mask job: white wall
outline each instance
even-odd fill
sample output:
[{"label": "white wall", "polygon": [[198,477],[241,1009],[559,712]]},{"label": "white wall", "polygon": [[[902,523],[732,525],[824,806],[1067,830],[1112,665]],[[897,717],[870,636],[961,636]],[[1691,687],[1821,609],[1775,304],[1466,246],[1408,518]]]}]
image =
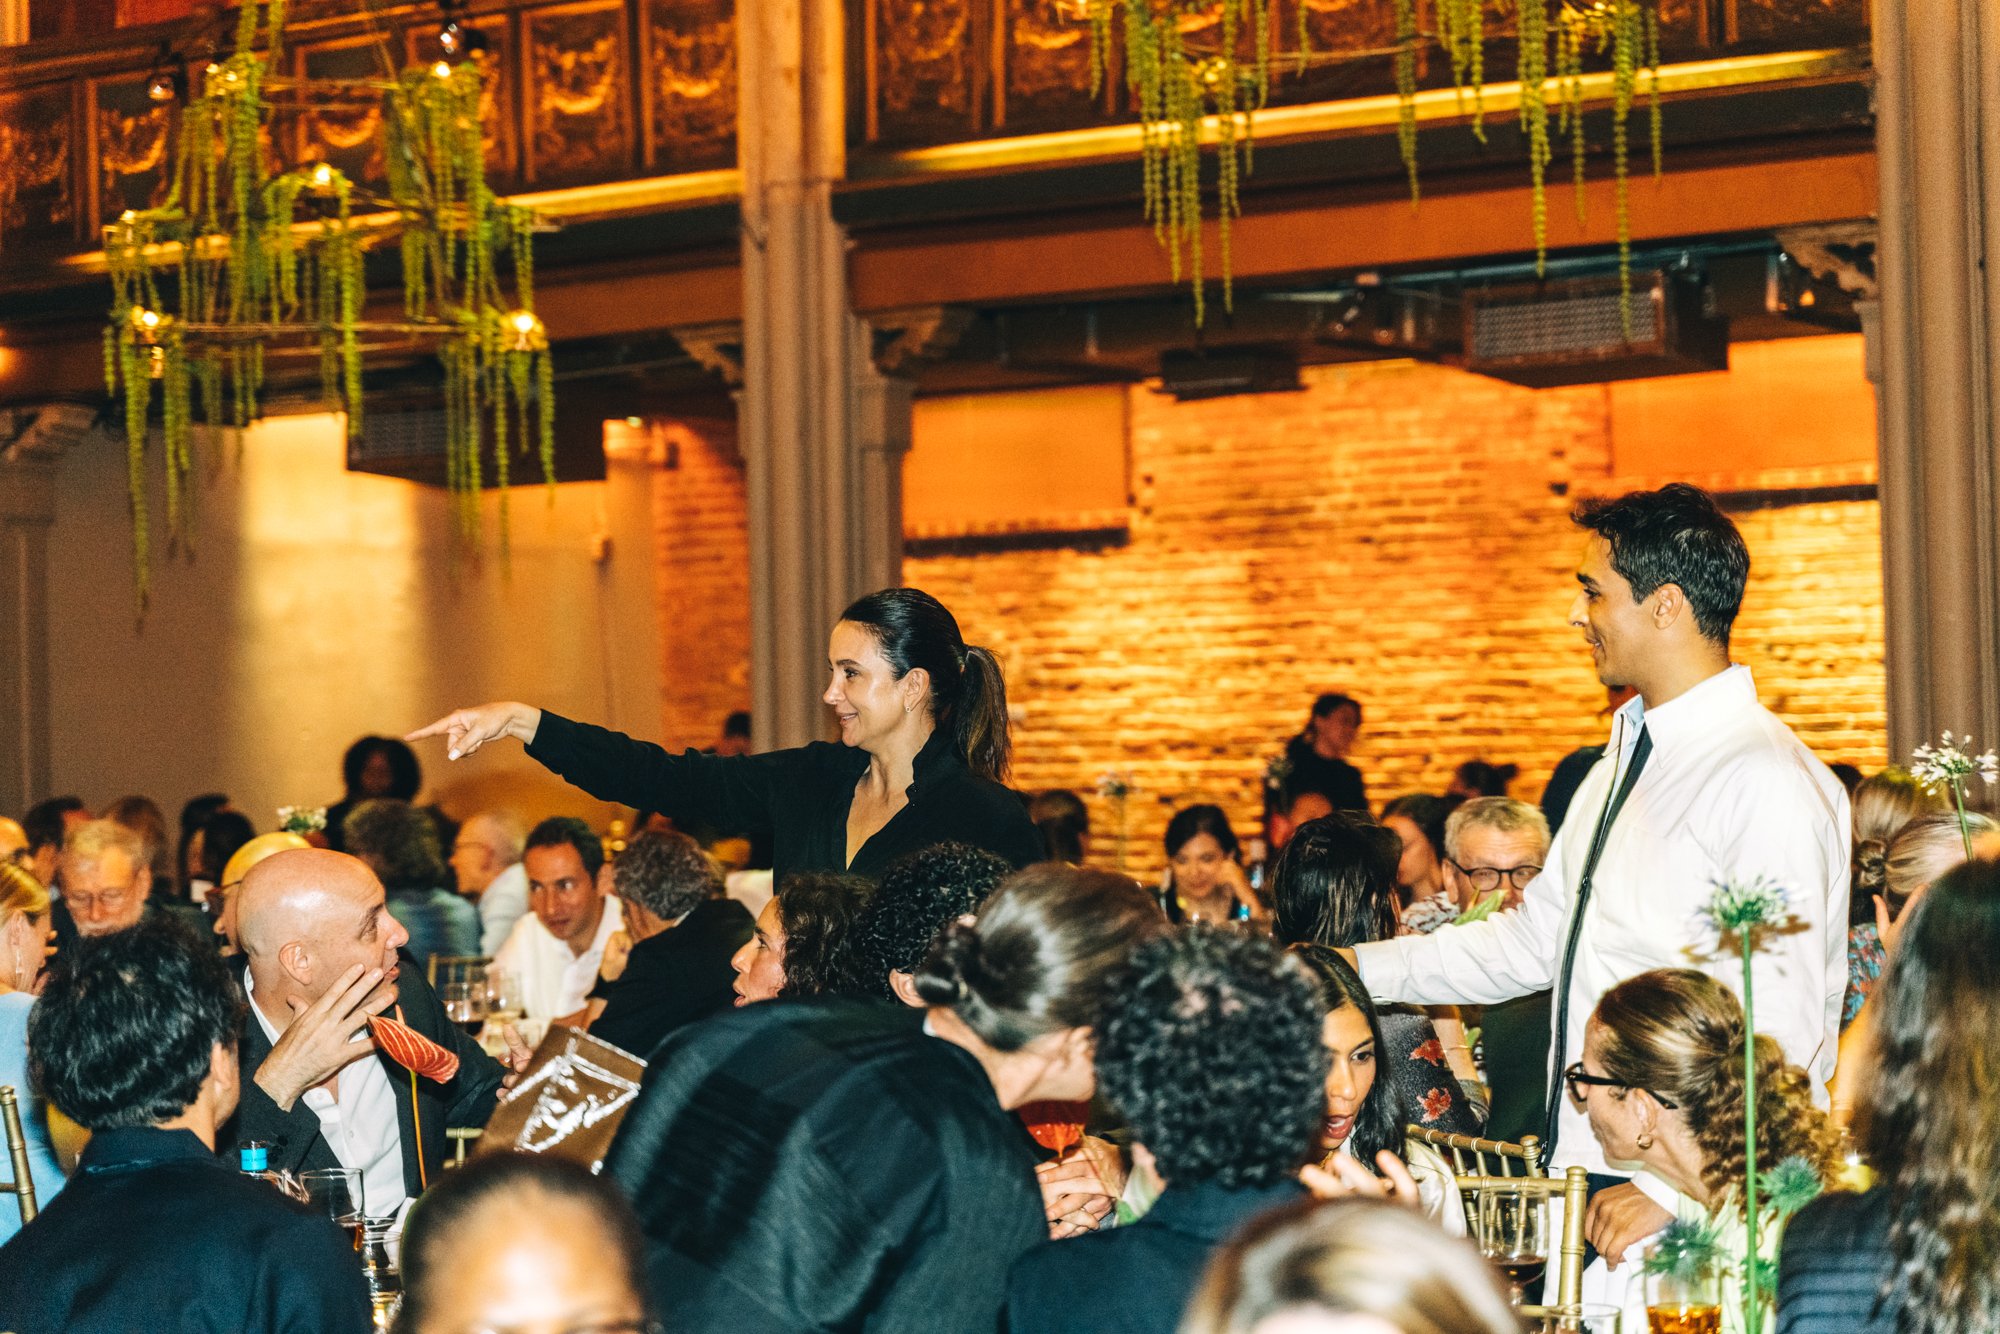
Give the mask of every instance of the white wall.
[{"label": "white wall", "polygon": [[[95,434],[63,460],[50,562],[53,789],[78,794],[94,809],[127,791],[155,797],[173,821],[187,796],[225,790],[260,829],[272,827],[277,805],[330,803],[341,796],[339,761],[348,742],[368,732],[398,735],[458,705],[514,697],[649,736],[658,731],[660,685],[649,465],[614,459],[607,482],[562,484],[551,506],[542,487],[515,490],[510,569],[498,558],[496,497],[484,498],[487,543],[476,557],[453,549],[450,501],[439,489],[345,470],[341,418],[279,418],[197,448],[198,522],[191,555],[165,556],[163,485],[154,466],[155,567],[151,605],[142,623],[135,621],[123,444]],[[612,812],[543,772],[511,742],[452,764],[437,742],[420,744],[426,795],[460,817],[492,801],[512,805],[526,817],[575,812],[600,823]],[[611,539],[602,564],[592,558],[596,535]]]}]

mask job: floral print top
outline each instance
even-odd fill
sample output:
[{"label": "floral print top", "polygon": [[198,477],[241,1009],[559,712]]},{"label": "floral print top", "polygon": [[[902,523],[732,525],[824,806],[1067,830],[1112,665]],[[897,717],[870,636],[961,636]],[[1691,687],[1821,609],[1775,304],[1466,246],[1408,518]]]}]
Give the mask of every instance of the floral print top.
[{"label": "floral print top", "polygon": [[1386,1005],[1379,1014],[1386,1049],[1378,1061],[1379,1073],[1395,1080],[1406,1123],[1448,1133],[1477,1136],[1483,1128],[1483,1119],[1477,1116],[1447,1064],[1445,1052],[1429,1017],[1420,1011]]},{"label": "floral print top", "polygon": [[1850,928],[1848,934],[1848,982],[1843,1004],[1841,1026],[1843,1030],[1856,1018],[1863,1003],[1878,983],[1886,963],[1886,954],[1875,923],[1864,923]]}]

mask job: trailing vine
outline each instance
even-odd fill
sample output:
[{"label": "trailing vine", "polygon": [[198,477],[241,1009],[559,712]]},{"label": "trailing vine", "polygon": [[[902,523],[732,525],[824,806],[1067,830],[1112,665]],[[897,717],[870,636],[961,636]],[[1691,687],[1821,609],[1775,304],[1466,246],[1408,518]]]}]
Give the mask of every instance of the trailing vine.
[{"label": "trailing vine", "polygon": [[[107,388],[125,409],[136,590],[142,611],[149,593],[150,561],[145,462],[156,380],[166,469],[167,528],[176,543],[190,532],[191,423],[242,427],[258,417],[268,350],[316,357],[323,395],[344,407],[350,439],[362,431],[364,352],[371,337],[435,348],[444,369],[447,471],[461,536],[477,541],[483,448],[497,451],[505,551],[508,416],[520,423],[519,446],[535,445],[547,481],[554,483],[552,377],[546,332],[532,308],[532,214],[495,197],[485,179],[478,65],[438,63],[356,86],[381,110],[389,194],[373,196],[326,161],[273,172],[265,140],[274,89],[304,94],[307,83],[276,77],[286,0],[245,0],[232,55],[207,67],[199,93],[181,112],[169,193],[161,207],[125,212],[103,232],[113,302],[103,341]],[[393,236],[402,272],[401,320],[369,322],[364,266],[370,249]],[[503,282],[501,257],[508,259],[513,283]]]}]

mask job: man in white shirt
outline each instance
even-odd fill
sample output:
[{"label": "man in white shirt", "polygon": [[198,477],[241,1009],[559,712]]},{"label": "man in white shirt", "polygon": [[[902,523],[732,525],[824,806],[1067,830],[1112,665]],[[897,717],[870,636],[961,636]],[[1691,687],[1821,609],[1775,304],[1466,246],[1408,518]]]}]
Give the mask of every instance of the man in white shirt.
[{"label": "man in white shirt", "polygon": [[537,1040],[550,1022],[580,1014],[596,981],[609,937],[623,926],[618,900],[603,893],[598,878],[605,861],[601,842],[583,821],[570,817],[555,817],[541,822],[528,836],[523,862],[528,880],[530,914],[521,917],[494,958],[494,966],[518,983],[531,1040]]},{"label": "man in white shirt", "polygon": [[451,850],[450,861],[460,893],[476,901],[481,923],[481,953],[491,956],[503,945],[517,921],[527,913],[528,890],[526,873],[521,861],[524,837],[519,821],[505,811],[482,811],[468,818],[460,828]]},{"label": "man in white shirt", "polygon": [[[1606,686],[1631,685],[1640,693],[1617,712],[1606,753],[1585,779],[1543,868],[1517,907],[1478,922],[1356,947],[1356,965],[1372,993],[1385,1001],[1490,1004],[1553,987],[1551,1059],[1552,1168],[1581,1164],[1595,1173],[1628,1174],[1605,1159],[1582,1113],[1560,1086],[1560,1071],[1581,1056],[1585,1026],[1599,996],[1620,981],[1653,968],[1698,966],[1735,988],[1742,984],[1739,956],[1720,950],[1701,913],[1720,881],[1769,877],[1788,891],[1792,928],[1768,934],[1755,961],[1756,1027],[1779,1040],[1789,1060],[1812,1071],[1823,1095],[1834,1066],[1844,978],[1850,816],[1843,786],[1757,699],[1749,671],[1728,661],[1729,634],[1747,578],[1749,558],[1739,533],[1703,491],[1679,484],[1579,506],[1575,521],[1589,532],[1569,621],[1582,631]],[[1587,1226],[1592,1243],[1610,1257],[1667,1222],[1669,1189],[1642,1176],[1596,1194]]]}]

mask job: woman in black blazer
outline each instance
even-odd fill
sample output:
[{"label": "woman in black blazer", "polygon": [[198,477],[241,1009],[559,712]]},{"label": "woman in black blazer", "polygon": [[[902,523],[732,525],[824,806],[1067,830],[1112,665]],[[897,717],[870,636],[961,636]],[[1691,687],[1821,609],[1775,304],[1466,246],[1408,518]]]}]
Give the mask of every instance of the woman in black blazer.
[{"label": "woman in black blazer", "polygon": [[987,849],[1021,867],[1042,857],[1041,839],[1020,798],[1001,784],[1010,754],[1004,681],[998,662],[986,648],[966,645],[951,613],[926,592],[900,587],[865,596],[848,607],[831,632],[828,653],[830,680],[822,699],[835,711],[842,740],[751,756],[716,756],[690,750],[676,756],[653,744],[520,703],[495,703],[457,711],[410,735],[410,740],[445,734],[452,760],[508,735],[524,742],[529,756],[601,800],[662,812],[679,823],[699,821],[737,833],[771,835],[776,880],[796,871],[846,871],[873,877],[899,855],[951,839]]}]

